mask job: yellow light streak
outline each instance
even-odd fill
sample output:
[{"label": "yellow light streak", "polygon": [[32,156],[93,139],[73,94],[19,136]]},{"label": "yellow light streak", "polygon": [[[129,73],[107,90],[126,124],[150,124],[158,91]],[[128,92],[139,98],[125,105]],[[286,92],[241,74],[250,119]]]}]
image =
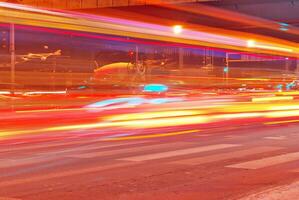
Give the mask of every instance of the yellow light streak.
[{"label": "yellow light streak", "polygon": [[229,119],[242,119],[260,117],[270,118],[299,116],[299,105],[294,103],[290,105],[289,104],[285,105],[283,103],[255,104],[235,104],[230,106],[220,107],[215,107],[204,110],[186,110],[155,112],[131,114],[114,115],[104,118],[113,121],[102,121],[94,123],[82,124],[73,124],[61,126],[45,127],[44,128],[21,130],[6,130],[0,131],[0,139],[19,135],[32,134],[41,134],[51,132],[80,130],[84,131],[92,129],[98,129],[116,127],[120,127],[126,129],[155,128],[166,127],[173,127],[185,125],[196,125],[213,122],[217,122]]},{"label": "yellow light streak", "polygon": [[294,110],[290,111],[280,111],[270,112],[265,114],[265,117],[270,118],[286,117],[290,117],[299,116],[299,110]]},{"label": "yellow light streak", "polygon": [[280,124],[289,123],[294,123],[299,122],[299,120],[288,120],[284,121],[280,121],[266,122],[263,124],[270,125]]},{"label": "yellow light streak", "polygon": [[294,109],[298,110],[299,109],[299,105],[279,105],[277,106],[272,106],[267,109],[270,110],[296,110]]},{"label": "yellow light streak", "polygon": [[299,95],[299,91],[291,91],[289,92],[280,92],[276,94],[283,95]]},{"label": "yellow light streak", "polygon": [[216,119],[220,119],[224,120],[227,119],[236,119],[245,118],[260,117],[264,116],[264,114],[262,113],[237,113],[233,114],[228,114],[216,115],[211,118]]},{"label": "yellow light streak", "polygon": [[139,113],[125,114],[121,115],[111,116],[107,117],[106,119],[110,121],[126,121],[130,120],[147,119],[157,118],[172,117],[196,115],[200,114],[203,112],[188,110],[180,110],[178,111],[169,111],[157,112]]},{"label": "yellow light streak", "polygon": [[167,133],[153,134],[147,135],[131,136],[119,137],[115,138],[111,138],[103,139],[103,141],[114,141],[125,140],[142,139],[147,139],[151,138],[164,137],[180,135],[192,133],[198,132],[201,130],[186,130],[188,131],[183,131]]},{"label": "yellow light streak", "polygon": [[279,51],[288,52],[293,52],[293,49],[284,47],[269,45],[261,44],[257,44],[256,41],[252,40],[248,40],[247,43],[247,47],[250,48],[257,48],[271,50]]},{"label": "yellow light streak", "polygon": [[208,122],[210,120],[204,116],[190,116],[188,117],[174,117],[158,119],[133,120],[129,121],[111,122],[103,122],[87,124],[80,124],[72,125],[60,126],[30,130],[16,130],[4,131],[0,131],[0,139],[14,136],[18,135],[31,134],[35,134],[48,132],[63,131],[81,130],[88,129],[105,128],[112,127],[135,128],[155,128],[173,126],[177,126],[189,124],[199,124]]},{"label": "yellow light streak", "polygon": [[289,52],[293,52],[293,49],[281,47],[276,46],[264,45],[254,45],[255,48],[258,48],[270,50],[280,51]]},{"label": "yellow light streak", "polygon": [[277,101],[285,101],[292,100],[295,98],[292,96],[275,96],[271,97],[262,97],[252,98],[252,102],[262,102]]}]

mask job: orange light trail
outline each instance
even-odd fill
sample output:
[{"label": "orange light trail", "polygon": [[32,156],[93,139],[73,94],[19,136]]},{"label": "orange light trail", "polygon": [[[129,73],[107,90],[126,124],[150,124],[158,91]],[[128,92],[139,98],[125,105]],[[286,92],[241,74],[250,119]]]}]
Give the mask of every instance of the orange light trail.
[{"label": "orange light trail", "polygon": [[[116,18],[92,15],[86,15],[73,12],[67,12],[67,13],[43,10],[24,6],[20,6],[2,2],[0,5],[0,21],[6,23],[14,23],[24,25],[35,26],[76,31],[105,34],[130,37],[142,39],[167,42],[197,46],[207,46],[217,48],[223,48],[242,51],[249,51],[294,57],[298,57],[299,48],[297,44],[282,42],[279,43],[270,41],[270,38],[259,39],[257,40],[258,44],[262,44],[266,47],[274,47],[271,49],[267,48],[263,50],[253,49],[247,47],[247,40],[251,38],[244,38],[242,34],[236,35],[225,35],[220,31],[214,32],[202,31],[196,28],[191,28],[185,27],[182,34],[175,34],[172,29],[168,26],[137,21],[120,19]],[[285,51],[286,49],[290,49],[290,51]]]}]

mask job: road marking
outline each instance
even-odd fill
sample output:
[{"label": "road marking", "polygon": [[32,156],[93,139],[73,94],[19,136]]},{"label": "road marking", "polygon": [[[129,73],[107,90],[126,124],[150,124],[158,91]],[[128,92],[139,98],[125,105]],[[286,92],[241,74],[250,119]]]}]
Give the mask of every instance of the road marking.
[{"label": "road marking", "polygon": [[43,162],[47,162],[55,160],[57,160],[57,157],[35,157],[31,158],[25,159],[27,158],[20,159],[16,160],[18,159],[0,159],[0,168],[10,168],[23,165],[27,165],[39,163]]},{"label": "road marking", "polygon": [[299,152],[295,152],[291,153],[288,153],[280,155],[269,157],[263,158],[261,159],[244,162],[237,164],[236,164],[225,166],[231,168],[250,169],[258,169],[267,167],[271,166],[285,163],[297,160],[299,159]]},{"label": "road marking", "polygon": [[277,140],[283,140],[287,138],[284,136],[270,136],[268,137],[264,137],[264,139]]},{"label": "road marking", "polygon": [[[34,157],[23,158],[13,159],[0,159],[0,168],[10,168],[19,166],[35,164],[40,163],[53,161],[58,160],[59,156],[58,158],[57,155],[60,153],[69,153],[76,152],[82,150],[89,150],[105,148],[112,147],[116,147],[125,145],[140,144],[147,142],[148,141],[138,141],[140,142],[136,142],[117,144],[113,144],[101,146],[94,146],[87,148],[82,148],[70,149],[63,151],[47,153],[41,153]],[[63,157],[61,156],[59,157],[61,158]]]},{"label": "road marking", "polygon": [[266,147],[259,147],[248,149],[236,151],[232,151],[227,153],[222,153],[214,155],[209,156],[197,157],[190,159],[185,159],[177,161],[171,162],[175,164],[195,165],[203,164],[208,163],[214,162],[236,158],[263,153],[277,150],[284,149],[280,147],[270,147],[264,146]]},{"label": "road marking", "polygon": [[0,181],[0,188],[13,186],[17,185],[21,185],[29,183],[41,181],[50,179],[66,177],[71,176],[79,175],[88,173],[92,173],[117,168],[123,167],[132,166],[132,165],[131,161],[130,163],[120,163],[109,165],[99,166],[86,168],[82,168],[60,172],[55,172],[43,174],[35,176],[32,176],[25,179],[23,178],[15,179],[4,181]]},{"label": "road marking", "polygon": [[163,152],[159,153],[149,154],[138,156],[129,157],[120,159],[117,160],[132,161],[144,161],[157,159],[166,158],[177,156],[185,155],[210,151],[222,149],[240,146],[242,145],[236,144],[215,144],[217,145],[212,145],[206,146],[196,147],[178,150]]},{"label": "road marking", "polygon": [[240,135],[226,135],[228,136],[224,136],[224,138],[231,139],[235,139],[244,138],[244,136]]},{"label": "road marking", "polygon": [[108,151],[94,152],[88,153],[84,153],[73,155],[68,156],[66,157],[77,158],[90,158],[108,156],[122,154],[136,152],[144,151],[149,150],[157,149],[161,148],[174,147],[180,147],[188,145],[186,144],[191,144],[193,143],[184,142],[180,142],[178,143],[174,143],[158,144],[150,145],[139,147],[134,147],[123,149],[112,150]]},{"label": "road marking", "polygon": [[[4,152],[17,151],[23,150],[27,150],[44,149],[52,147],[62,147],[79,144],[86,145],[85,147],[89,147],[87,146],[94,145],[99,145],[96,147],[90,147],[91,150],[94,149],[106,148],[119,146],[135,144],[139,144],[148,142],[150,141],[144,141],[121,143],[106,144],[102,142],[100,143],[96,143],[95,141],[91,140],[87,141],[71,141],[63,143],[63,142],[56,143],[52,144],[41,144],[29,146],[21,147],[17,147],[12,149],[8,149],[0,150],[0,153]],[[71,149],[61,151],[61,152],[70,151],[74,150],[75,149],[84,147],[84,146],[75,147],[71,146],[69,148]],[[85,149],[89,150],[88,148]],[[100,144],[105,144],[103,145]],[[43,154],[45,153],[40,153]]]},{"label": "road marking", "polygon": [[49,152],[40,153],[40,155],[49,155],[63,153],[69,153],[81,151],[94,150],[107,148],[114,147],[119,147],[129,145],[143,144],[145,143],[152,142],[148,140],[149,141],[138,141],[134,142],[118,143],[104,145],[100,146],[102,145],[94,146],[97,144],[91,144],[87,146],[82,146],[68,149],[59,151],[55,151]]},{"label": "road marking", "polygon": [[[55,147],[71,145],[76,144],[82,144],[89,143],[86,141],[71,141],[67,142],[51,143],[46,143],[36,144],[28,146],[30,144],[26,144],[26,146],[17,147],[13,148],[2,149],[1,148],[0,153],[5,152],[12,151],[29,150],[39,149],[44,148]],[[89,142],[91,142],[90,140]]]},{"label": "road marking", "polygon": [[179,135],[191,133],[199,132],[199,130],[186,130],[188,131],[173,132],[169,133],[155,134],[144,135],[130,136],[121,137],[111,138],[103,139],[103,141],[107,141],[124,140],[141,139],[155,138],[159,137],[163,137]]},{"label": "road marking", "polygon": [[0,200],[22,200],[17,198],[4,197],[0,197]]},{"label": "road marking", "polygon": [[202,137],[205,137],[212,136],[212,134],[198,134],[194,136]]},{"label": "road marking", "polygon": [[297,169],[290,170],[290,171],[295,173],[299,173],[299,168]]}]

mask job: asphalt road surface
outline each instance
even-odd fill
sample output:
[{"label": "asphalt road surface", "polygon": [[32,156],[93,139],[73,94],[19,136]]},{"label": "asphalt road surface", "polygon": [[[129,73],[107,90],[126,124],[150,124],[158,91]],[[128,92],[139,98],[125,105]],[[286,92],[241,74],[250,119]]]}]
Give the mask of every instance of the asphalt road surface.
[{"label": "asphalt road surface", "polygon": [[[60,105],[57,97],[39,97],[19,99],[19,106],[17,110],[5,109],[0,112],[0,200],[46,200],[50,199],[69,200],[85,199],[92,200],[210,200],[272,200],[296,199],[299,185],[299,142],[298,93],[294,93],[236,95],[226,96],[217,95],[196,97],[148,97],[144,96],[118,97],[103,100],[95,97],[71,99]],[[55,101],[59,106],[49,106]]]},{"label": "asphalt road surface", "polygon": [[289,184],[299,178],[299,126],[295,124],[289,125],[249,125],[233,129],[229,126],[207,131],[197,131],[192,133],[168,137],[161,137],[146,139],[136,139],[104,141],[95,136],[46,140],[32,140],[28,142],[20,140],[3,143],[0,148],[0,199],[10,200],[75,199],[119,199],[123,200],[132,199],[197,199],[239,199],[251,194],[281,185]]}]

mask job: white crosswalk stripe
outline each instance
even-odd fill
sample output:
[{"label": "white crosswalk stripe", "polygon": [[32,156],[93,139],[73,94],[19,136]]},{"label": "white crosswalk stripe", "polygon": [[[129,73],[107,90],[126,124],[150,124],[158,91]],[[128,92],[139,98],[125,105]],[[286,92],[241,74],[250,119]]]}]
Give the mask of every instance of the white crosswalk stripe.
[{"label": "white crosswalk stripe", "polygon": [[256,147],[248,149],[235,151],[231,151],[226,153],[213,154],[213,155],[206,156],[202,156],[189,159],[185,159],[172,162],[172,163],[179,164],[192,165],[196,165],[214,162],[232,159],[233,158],[238,158],[253,155],[262,153],[269,152],[282,149],[281,147],[270,147],[264,146],[266,147]]},{"label": "white crosswalk stripe", "polygon": [[176,143],[172,143],[160,144],[156,144],[144,146],[132,147],[124,149],[119,149],[106,151],[102,151],[98,152],[99,151],[88,153],[83,153],[72,155],[67,156],[67,157],[76,158],[91,158],[107,156],[117,155],[121,154],[138,152],[142,151],[146,151],[150,150],[163,148],[180,147],[186,146],[188,144],[193,144],[190,142],[180,142]]},{"label": "white crosswalk stripe", "polygon": [[53,161],[58,159],[54,157],[39,157],[37,158],[29,158],[17,159],[11,160],[13,159],[0,159],[0,168],[10,168],[19,166],[35,164],[39,163]]},{"label": "white crosswalk stripe", "polygon": [[169,151],[165,152],[150,154],[143,155],[130,157],[124,158],[119,159],[119,160],[130,161],[144,161],[157,159],[173,157],[178,156],[186,155],[191,154],[204,152],[229,148],[241,146],[242,145],[236,144],[215,144],[217,145],[212,145],[197,147],[189,148],[178,150]]},{"label": "white crosswalk stripe", "polygon": [[27,165],[37,164],[41,164],[41,163],[53,161],[58,160],[60,153],[60,158],[63,158],[64,154],[63,153],[69,154],[72,153],[80,152],[81,151],[94,150],[113,147],[120,147],[128,145],[145,144],[143,143],[151,142],[149,141],[134,141],[136,142],[117,143],[103,144],[83,146],[72,148],[67,149],[63,150],[56,150],[48,152],[36,153],[30,155],[32,156],[25,155],[25,157],[14,158],[10,159],[0,159],[0,168],[8,168]]},{"label": "white crosswalk stripe", "polygon": [[118,144],[117,142],[111,143],[110,144],[104,143],[100,140],[76,140],[74,141],[62,141],[50,143],[43,143],[27,145],[14,146],[10,146],[6,148],[2,149],[0,149],[0,153],[3,153],[17,151],[26,151],[42,149],[53,148],[61,148],[65,149],[66,147],[68,148],[72,148],[73,146],[88,145],[97,145],[99,148],[114,147],[119,145],[120,146],[128,144],[135,144],[149,142],[149,140],[140,141],[121,143],[119,142]]},{"label": "white crosswalk stripe", "polygon": [[293,153],[288,153],[280,155],[254,160],[249,161],[236,164],[225,166],[231,168],[250,169],[258,169],[272,166],[289,162],[299,160],[299,152],[291,152]]},{"label": "white crosswalk stripe", "polygon": [[0,197],[0,200],[22,200],[18,198],[16,198],[4,197]]},{"label": "white crosswalk stripe", "polygon": [[132,165],[132,163],[128,163],[124,162],[122,163],[113,164],[98,166],[94,166],[85,168],[81,168],[64,171],[58,172],[54,172],[37,175],[35,175],[29,178],[23,178],[11,179],[4,181],[0,181],[0,188],[18,185],[31,184],[29,183],[40,181],[51,179],[66,177],[71,176],[80,175],[88,173],[93,173],[106,170],[123,167],[127,167]]},{"label": "white crosswalk stripe", "polygon": [[299,168],[295,168],[297,169],[292,169],[291,172],[298,173],[299,173]]},{"label": "white crosswalk stripe", "polygon": [[[196,143],[192,142],[179,142],[151,144],[145,144],[153,141],[145,140],[147,141],[138,141],[114,143],[99,143],[99,145],[95,144],[67,149],[54,150],[51,152],[45,152],[37,153],[37,156],[25,157],[14,159],[0,159],[0,168],[5,168],[16,167],[25,165],[40,164],[46,162],[58,160],[58,154],[62,158],[100,158],[106,156],[116,156],[113,160],[138,162],[189,155],[190,158],[184,159],[183,157],[169,163],[175,164],[188,165],[199,165],[207,163],[211,163],[236,158],[246,158],[246,156],[257,155],[263,153],[272,152],[283,149],[283,147],[271,146],[246,147],[241,144],[217,144],[202,146],[196,146]],[[292,161],[299,160],[299,152],[290,153],[258,159],[225,166],[229,168],[256,169],[289,162]],[[234,150],[227,151],[223,153],[218,151],[230,148],[234,148]],[[210,152],[214,151],[208,155],[201,154],[199,156],[198,153]],[[124,156],[124,155],[129,153],[134,155]],[[155,153],[150,153],[147,151],[152,151],[155,150]],[[113,149],[104,149],[110,147]],[[136,144],[137,146],[130,146]],[[90,150],[92,152],[85,152]],[[139,144],[143,144],[145,145],[138,145]]]},{"label": "white crosswalk stripe", "polygon": [[283,140],[287,138],[284,136],[267,136],[269,137],[264,137],[264,139],[277,140]]},{"label": "white crosswalk stripe", "polygon": [[72,153],[81,151],[94,150],[98,150],[106,148],[119,147],[128,146],[126,145],[131,145],[142,144],[150,142],[149,140],[147,141],[140,141],[130,142],[122,143],[104,144],[95,144],[91,145],[81,146],[78,147],[61,150],[56,150],[48,152],[40,153],[40,155],[51,155],[55,154],[56,155],[62,153]]},{"label": "white crosswalk stripe", "polygon": [[5,152],[20,151],[31,150],[47,148],[57,147],[61,147],[71,145],[84,144],[88,142],[84,141],[68,141],[70,142],[53,143],[44,143],[32,145],[26,146],[28,145],[22,146],[15,146],[3,149],[0,150],[0,153]]}]

